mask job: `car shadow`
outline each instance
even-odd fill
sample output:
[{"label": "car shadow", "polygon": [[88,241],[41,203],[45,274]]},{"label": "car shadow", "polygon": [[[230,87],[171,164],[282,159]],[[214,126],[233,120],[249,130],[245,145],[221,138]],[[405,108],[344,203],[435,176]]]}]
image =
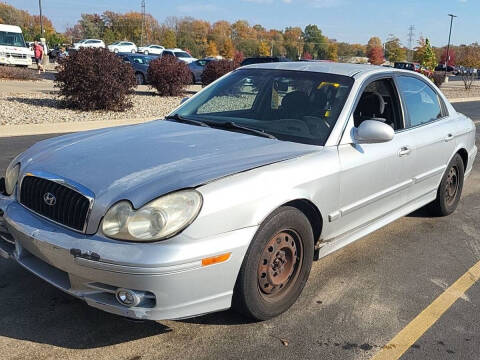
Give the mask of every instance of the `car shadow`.
[{"label": "car shadow", "polygon": [[407,215],[407,217],[418,218],[433,218],[432,214],[428,211],[427,207],[423,207]]},{"label": "car shadow", "polygon": [[2,275],[0,282],[0,292],[3,300],[0,309],[0,336],[72,349],[91,349],[113,345],[168,333],[172,331],[168,326],[152,321],[134,321],[90,307],[84,302],[69,295],[39,279],[11,261],[0,260],[0,271]]}]

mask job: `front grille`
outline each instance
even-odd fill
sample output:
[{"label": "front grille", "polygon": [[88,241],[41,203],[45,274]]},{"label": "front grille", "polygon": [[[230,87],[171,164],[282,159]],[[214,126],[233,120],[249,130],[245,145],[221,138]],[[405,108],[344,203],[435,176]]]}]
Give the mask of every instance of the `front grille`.
[{"label": "front grille", "polygon": [[20,58],[24,59],[28,57],[27,56],[26,54],[8,53],[7,52],[7,56],[13,57],[16,58]]},{"label": "front grille", "polygon": [[[78,231],[83,231],[90,205],[90,201],[88,198],[76,191],[56,182],[33,176],[26,176],[23,180],[21,186],[20,201],[23,205],[36,213],[63,225]],[[48,205],[44,198],[49,193],[55,197],[55,201],[53,205]]]}]

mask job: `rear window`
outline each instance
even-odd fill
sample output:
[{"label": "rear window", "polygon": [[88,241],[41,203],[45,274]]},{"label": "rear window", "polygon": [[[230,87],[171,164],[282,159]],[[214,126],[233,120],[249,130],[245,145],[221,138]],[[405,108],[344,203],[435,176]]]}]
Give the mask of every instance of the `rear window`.
[{"label": "rear window", "polygon": [[175,56],[178,57],[190,58],[191,56],[191,55],[185,52],[175,52]]}]

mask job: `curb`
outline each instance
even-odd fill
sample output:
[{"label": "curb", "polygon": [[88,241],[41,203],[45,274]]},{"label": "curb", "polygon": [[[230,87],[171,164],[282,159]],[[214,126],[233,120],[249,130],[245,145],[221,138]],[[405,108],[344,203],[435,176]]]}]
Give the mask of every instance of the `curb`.
[{"label": "curb", "polygon": [[460,98],[448,99],[450,103],[454,103],[469,102],[475,102],[480,101],[480,97],[471,97],[469,98]]},{"label": "curb", "polygon": [[131,119],[117,120],[96,121],[80,122],[53,123],[43,124],[8,125],[0,125],[0,138],[5,137],[25,136],[45,134],[58,134],[92,130],[104,128],[128,125],[133,125],[158,119],[158,117],[154,117],[150,118]]}]

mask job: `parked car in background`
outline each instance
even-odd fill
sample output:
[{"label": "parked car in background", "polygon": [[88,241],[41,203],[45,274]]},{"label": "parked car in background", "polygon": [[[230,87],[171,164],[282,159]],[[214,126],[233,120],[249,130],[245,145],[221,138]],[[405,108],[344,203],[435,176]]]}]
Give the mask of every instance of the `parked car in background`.
[{"label": "parked car in background", "polygon": [[187,52],[181,49],[175,48],[177,49],[167,49],[163,50],[162,55],[163,56],[174,56],[180,60],[184,61],[188,64],[192,62],[197,60],[197,59],[193,57]]},{"label": "parked car in background", "polygon": [[122,53],[126,52],[135,53],[137,52],[137,47],[133,42],[125,41],[118,41],[108,45],[108,50],[115,53]]},{"label": "parked car in background", "polygon": [[287,58],[283,57],[248,57],[250,58],[246,58],[242,61],[241,66],[244,66],[254,64],[268,63],[277,62],[290,62],[291,60]]},{"label": "parked car in background", "polygon": [[457,75],[458,71],[454,66],[452,66],[448,65],[446,69],[445,65],[446,64],[440,64],[435,68],[435,72],[436,71],[446,72],[444,71],[447,70],[448,73],[452,73],[453,75]]},{"label": "parked car in background", "polygon": [[137,51],[138,53],[142,53],[146,55],[152,54],[157,55],[161,55],[162,53],[165,49],[164,47],[159,45],[152,44],[147,46],[141,47],[139,47]]},{"label": "parked car in background", "polygon": [[433,75],[433,71],[430,70],[426,68],[418,63],[412,62],[395,62],[394,64],[394,68],[413,71],[420,73],[428,77],[430,77]]},{"label": "parked car in background", "polygon": [[[471,173],[477,152],[474,121],[457,111],[433,83],[415,72],[365,65],[293,62],[250,65],[233,71],[180,106],[163,120],[76,133],[41,141],[13,159],[0,183],[0,229],[7,229],[0,237],[0,256],[13,259],[45,281],[99,309],[127,317],[144,320],[181,319],[233,307],[246,316],[263,321],[287,311],[301,293],[309,276],[313,260],[327,255],[428,204],[429,213],[442,217],[454,212],[460,200],[465,178]],[[23,297],[35,295],[25,286]]]},{"label": "parked car in background", "polygon": [[32,63],[33,52],[27,44],[25,43],[21,28],[19,26],[0,24],[0,64],[7,65],[15,65],[25,67],[30,66]]},{"label": "parked car in background", "polygon": [[140,54],[135,54],[128,52],[124,53],[116,53],[117,56],[121,57],[123,61],[129,63],[133,68],[135,72],[135,76],[137,85],[142,85],[148,83],[148,79],[147,75],[149,64],[152,60],[156,59],[158,57],[148,55]]},{"label": "parked car in background", "polygon": [[215,58],[204,58],[206,59],[202,59],[196,60],[188,64],[189,67],[192,74],[192,82],[193,84],[200,83],[202,82],[201,77],[205,67],[209,62],[214,61],[217,59]]},{"label": "parked car in background", "polygon": [[74,43],[73,47],[75,50],[79,50],[81,48],[105,48],[105,44],[102,40],[96,39],[83,39],[76,43]]}]

